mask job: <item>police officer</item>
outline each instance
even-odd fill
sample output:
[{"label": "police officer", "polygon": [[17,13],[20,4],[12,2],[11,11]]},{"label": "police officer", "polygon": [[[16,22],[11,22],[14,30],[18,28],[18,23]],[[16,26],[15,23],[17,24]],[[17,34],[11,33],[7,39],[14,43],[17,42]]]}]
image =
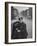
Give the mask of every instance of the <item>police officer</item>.
[{"label": "police officer", "polygon": [[26,29],[26,25],[23,21],[23,18],[22,17],[18,19],[20,21],[15,21],[17,22],[13,23],[13,29],[11,38],[14,39],[20,39],[27,38],[28,34]]}]

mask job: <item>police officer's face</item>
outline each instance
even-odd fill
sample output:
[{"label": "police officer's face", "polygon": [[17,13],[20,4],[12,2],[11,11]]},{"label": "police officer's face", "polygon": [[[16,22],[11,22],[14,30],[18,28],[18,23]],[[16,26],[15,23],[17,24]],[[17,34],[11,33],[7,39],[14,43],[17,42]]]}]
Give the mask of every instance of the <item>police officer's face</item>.
[{"label": "police officer's face", "polygon": [[24,20],[20,18],[19,22],[20,20],[21,24],[23,21]]},{"label": "police officer's face", "polygon": [[20,22],[22,23],[23,21],[21,18]]}]

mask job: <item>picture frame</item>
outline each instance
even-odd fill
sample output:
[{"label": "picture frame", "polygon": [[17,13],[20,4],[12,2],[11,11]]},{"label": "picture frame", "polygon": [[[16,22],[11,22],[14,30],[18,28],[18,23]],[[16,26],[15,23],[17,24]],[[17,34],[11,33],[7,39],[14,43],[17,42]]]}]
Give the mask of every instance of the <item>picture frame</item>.
[{"label": "picture frame", "polygon": [[[23,2],[5,2],[5,44],[32,43],[36,42],[36,3],[23,3]],[[20,38],[17,39],[16,37],[15,39],[12,38],[11,40],[11,20],[13,22],[12,20],[13,19],[13,14],[12,13],[13,13],[13,8],[19,9],[18,10],[21,10],[19,11],[20,14],[20,11],[22,11],[22,8],[24,12],[21,12],[21,14],[26,12],[26,14],[23,15],[28,15],[28,12],[27,11],[29,11],[30,14],[29,14],[30,16],[25,16],[25,20],[26,18],[29,20],[25,21],[27,25],[30,27],[30,29],[28,27],[27,30],[29,30],[29,32],[28,33],[32,33],[32,34],[27,34],[31,36],[28,36],[28,38],[25,39],[25,38],[21,39]],[[29,9],[32,9],[29,11]],[[14,13],[15,15],[16,13]],[[30,24],[30,26],[28,24]],[[33,25],[32,27],[31,25]],[[32,30],[32,32],[30,30]],[[22,37],[19,35],[20,37]],[[31,16],[31,15],[33,15]],[[11,18],[12,17],[12,19]],[[26,10],[26,11],[25,10]],[[24,17],[23,17],[24,18]],[[12,33],[13,34],[13,33]]]}]

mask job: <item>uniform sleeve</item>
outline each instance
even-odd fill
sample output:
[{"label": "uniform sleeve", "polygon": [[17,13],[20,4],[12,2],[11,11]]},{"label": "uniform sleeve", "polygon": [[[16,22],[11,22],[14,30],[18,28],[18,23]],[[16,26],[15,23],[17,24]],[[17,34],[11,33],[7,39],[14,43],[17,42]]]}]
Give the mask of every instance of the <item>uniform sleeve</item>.
[{"label": "uniform sleeve", "polygon": [[24,24],[24,34],[26,38],[28,35],[27,29],[26,28],[26,24]]},{"label": "uniform sleeve", "polygon": [[14,22],[12,32],[12,38],[13,38],[17,37],[14,35],[16,35],[15,24]]}]

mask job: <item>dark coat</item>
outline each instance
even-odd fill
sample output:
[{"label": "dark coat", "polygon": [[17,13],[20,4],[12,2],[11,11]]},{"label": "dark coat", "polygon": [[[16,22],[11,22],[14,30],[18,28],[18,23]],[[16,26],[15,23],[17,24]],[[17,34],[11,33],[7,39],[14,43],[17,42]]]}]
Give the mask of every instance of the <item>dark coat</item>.
[{"label": "dark coat", "polygon": [[[27,32],[26,28],[26,24],[22,22],[23,23],[17,22],[16,21],[13,25],[13,29],[11,33],[12,33],[11,38],[12,39],[20,39],[27,38],[28,33]],[[20,30],[20,32],[17,31]]]}]

